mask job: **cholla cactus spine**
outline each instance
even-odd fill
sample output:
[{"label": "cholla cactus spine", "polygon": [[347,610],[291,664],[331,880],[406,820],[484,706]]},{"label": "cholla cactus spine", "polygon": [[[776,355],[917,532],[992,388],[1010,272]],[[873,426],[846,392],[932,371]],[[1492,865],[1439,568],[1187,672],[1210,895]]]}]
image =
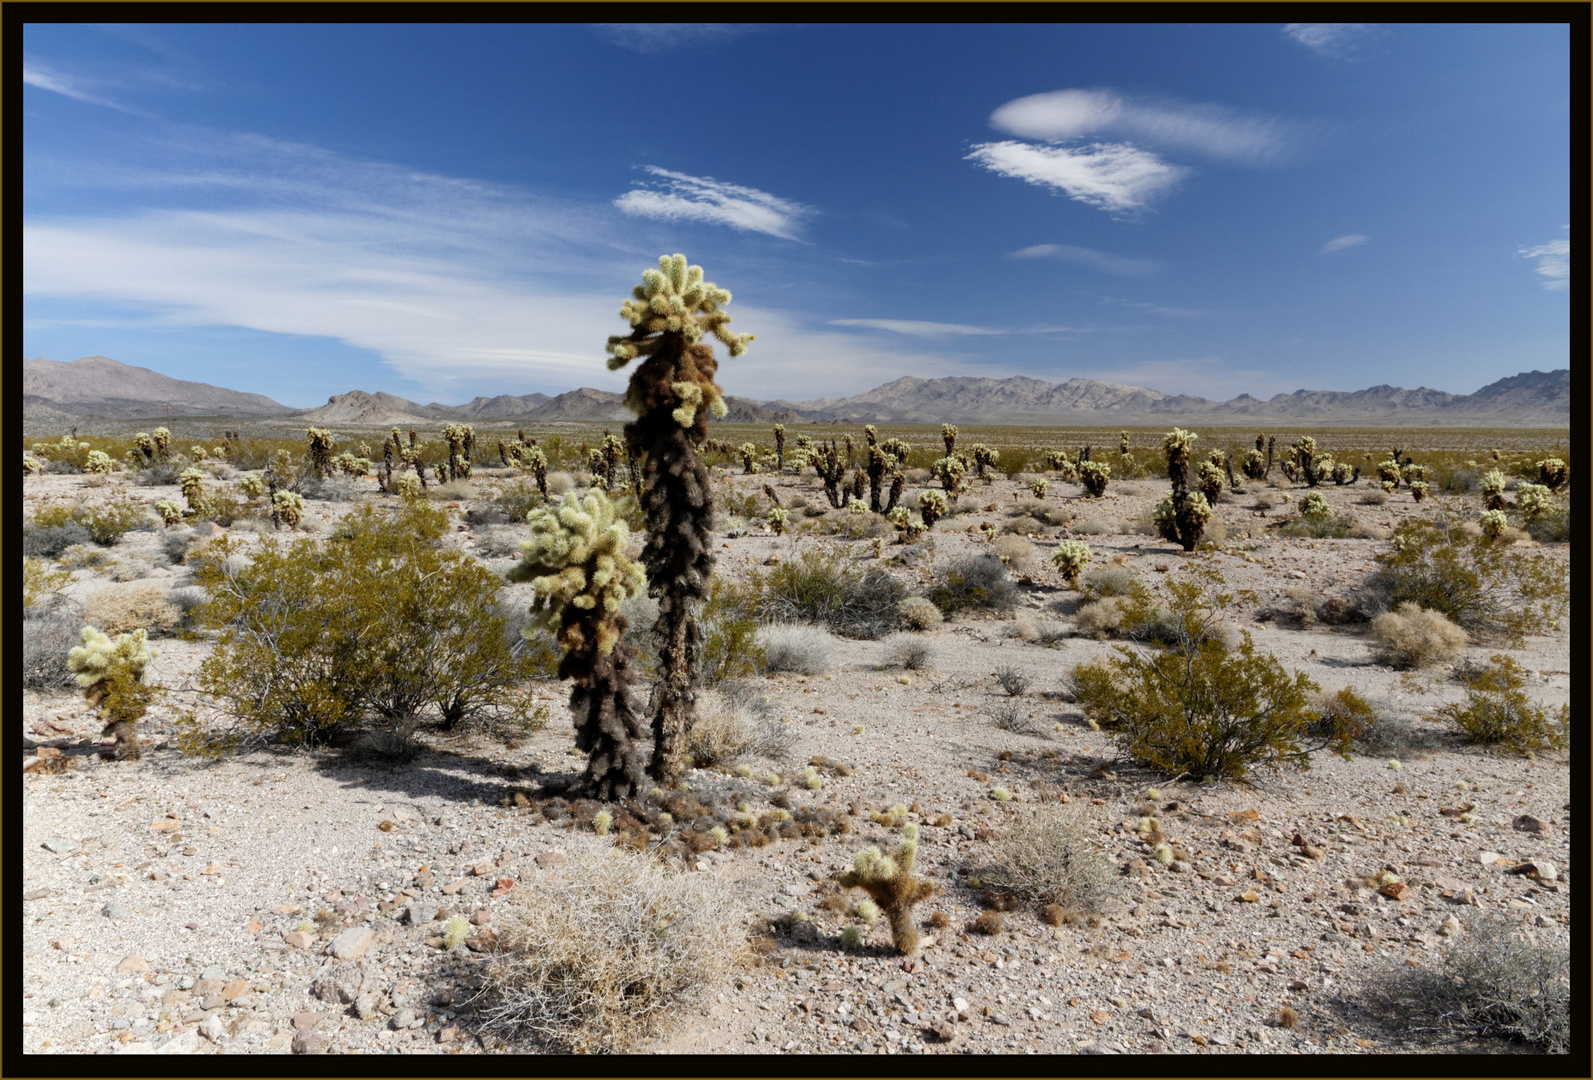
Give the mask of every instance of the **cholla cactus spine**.
[{"label": "cholla cactus spine", "polygon": [[1081,572],[1092,559],[1092,552],[1088,545],[1082,541],[1074,540],[1063,540],[1053,556],[1053,562],[1069,586],[1077,589]]}]

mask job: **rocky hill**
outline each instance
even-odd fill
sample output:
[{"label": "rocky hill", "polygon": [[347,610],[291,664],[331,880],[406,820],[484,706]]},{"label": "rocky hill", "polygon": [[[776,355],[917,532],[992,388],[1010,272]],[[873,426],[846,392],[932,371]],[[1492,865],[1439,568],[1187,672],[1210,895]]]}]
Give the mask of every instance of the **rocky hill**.
[{"label": "rocky hill", "polygon": [[266,416],[290,412],[289,408],[263,395],[233,391],[204,383],[173,379],[146,368],[122,364],[104,356],[93,356],[62,363],[41,358],[23,361],[23,407],[45,409],[72,416],[92,416],[116,418],[151,418],[165,415],[169,404],[171,415],[238,416]]}]

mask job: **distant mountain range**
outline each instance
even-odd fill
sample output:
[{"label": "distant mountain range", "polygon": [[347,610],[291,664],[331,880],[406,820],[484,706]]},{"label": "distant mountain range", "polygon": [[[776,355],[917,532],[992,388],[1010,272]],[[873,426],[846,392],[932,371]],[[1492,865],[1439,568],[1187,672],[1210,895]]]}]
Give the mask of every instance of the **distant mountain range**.
[{"label": "distant mountain range", "polygon": [[[1028,425],[1097,425],[1198,421],[1235,423],[1289,419],[1341,425],[1495,426],[1568,426],[1570,409],[1569,369],[1509,376],[1466,396],[1424,388],[1410,390],[1384,385],[1353,392],[1301,390],[1261,400],[1246,394],[1224,402],[1089,379],[1053,383],[1031,378],[902,378],[849,398],[762,402],[727,396],[729,423],[952,423]],[[413,426],[443,422],[621,422],[631,419],[620,394],[585,387],[552,397],[539,393],[476,398],[464,405],[421,404],[386,393],[356,390],[331,397],[325,406],[296,411],[265,397],[180,380],[97,356],[66,363],[40,359],[24,361],[25,421],[50,423],[60,417],[159,418],[169,404],[172,416],[234,416],[350,427]]]}]

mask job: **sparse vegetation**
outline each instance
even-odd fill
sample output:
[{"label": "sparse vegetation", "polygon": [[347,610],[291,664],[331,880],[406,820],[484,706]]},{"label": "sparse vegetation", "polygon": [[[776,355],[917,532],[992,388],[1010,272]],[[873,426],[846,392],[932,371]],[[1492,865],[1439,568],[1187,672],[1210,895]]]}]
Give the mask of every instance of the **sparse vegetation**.
[{"label": "sparse vegetation", "polygon": [[1564,705],[1552,712],[1531,701],[1524,692],[1524,669],[1517,661],[1507,655],[1495,654],[1489,666],[1464,670],[1458,674],[1467,689],[1466,703],[1445,705],[1426,718],[1450,724],[1474,744],[1500,746],[1515,753],[1526,754],[1548,749],[1563,749],[1569,746],[1570,706]]}]

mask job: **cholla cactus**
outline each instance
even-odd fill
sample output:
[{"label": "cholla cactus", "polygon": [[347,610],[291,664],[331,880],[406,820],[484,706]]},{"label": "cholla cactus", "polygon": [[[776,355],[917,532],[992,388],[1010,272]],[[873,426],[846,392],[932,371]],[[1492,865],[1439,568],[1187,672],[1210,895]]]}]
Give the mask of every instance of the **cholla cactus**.
[{"label": "cholla cactus", "polygon": [[209,455],[208,451],[201,445],[196,444],[191,446],[189,454],[190,458],[200,461],[208,459]]},{"label": "cholla cactus", "polygon": [[307,429],[308,454],[311,467],[317,479],[326,477],[332,470],[332,452],[336,444],[332,432],[324,428],[311,427]]},{"label": "cholla cactus", "polygon": [[833,508],[839,509],[845,505],[843,486],[845,478],[845,467],[840,458],[839,449],[831,439],[828,443],[822,443],[817,447],[814,466],[822,482],[828,500]]},{"label": "cholla cactus", "polygon": [[474,454],[475,438],[472,425],[451,423],[445,426],[443,434],[449,449],[447,464],[449,480],[467,479],[471,474]]},{"label": "cholla cactus", "polygon": [[160,500],[155,503],[154,508],[161,518],[164,525],[169,526],[176,524],[181,521],[183,514],[178,504],[170,500]]},{"label": "cholla cactus", "polygon": [[406,473],[398,476],[393,482],[393,488],[400,497],[406,499],[416,499],[421,497],[424,489],[422,481],[416,474]]},{"label": "cholla cactus", "polygon": [[1241,462],[1241,470],[1247,479],[1260,482],[1265,476],[1267,468],[1263,453],[1259,450],[1252,449],[1245,452]]},{"label": "cholla cactus", "polygon": [[918,499],[922,520],[926,530],[932,528],[936,521],[944,518],[948,508],[947,498],[940,491],[923,491]]},{"label": "cholla cactus", "polygon": [[1327,521],[1332,515],[1332,511],[1324,496],[1317,492],[1312,491],[1304,495],[1299,503],[1298,510],[1300,517],[1308,521],[1316,523]]},{"label": "cholla cactus", "polygon": [[44,466],[42,461],[32,453],[24,452],[24,467],[25,475],[33,475],[42,473]]},{"label": "cholla cactus", "polygon": [[1379,482],[1385,486],[1391,482],[1396,488],[1402,478],[1402,469],[1397,459],[1389,458],[1378,463],[1377,468]]},{"label": "cholla cactus", "polygon": [[1131,438],[1130,433],[1126,430],[1120,432],[1119,456],[1126,456],[1130,455],[1131,449]]},{"label": "cholla cactus", "polygon": [[770,508],[767,520],[772,532],[777,536],[781,536],[786,533],[789,519],[789,512],[778,506]]},{"label": "cholla cactus", "polygon": [[953,456],[955,450],[955,445],[958,435],[958,427],[949,423],[941,423],[941,437],[944,443],[947,457]]},{"label": "cholla cactus", "polygon": [[141,629],[119,635],[114,641],[101,631],[88,625],[81,632],[81,645],[69,650],[67,667],[75,673],[89,703],[97,708],[106,724],[101,736],[112,736],[116,739],[115,757],[125,760],[136,760],[141,756],[135,723],[144,714],[153,695],[141,680],[147,665],[160,654],[148,645],[146,632]]},{"label": "cholla cactus", "polygon": [[1210,503],[1203,493],[1189,490],[1191,445],[1198,437],[1193,433],[1176,428],[1163,439],[1172,489],[1155,510],[1154,515],[1159,534],[1165,539],[1179,543],[1186,552],[1197,548],[1212,513]]},{"label": "cholla cactus", "polygon": [[1506,505],[1504,494],[1506,480],[1501,470],[1491,470],[1484,473],[1480,479],[1481,492],[1484,498],[1486,509],[1490,511],[1503,511]]},{"label": "cholla cactus", "polygon": [[619,314],[633,326],[631,335],[609,337],[610,370],[617,370],[633,359],[646,358],[631,377],[625,402],[639,417],[626,427],[626,444],[647,455],[641,502],[649,524],[649,536],[641,557],[647,569],[650,593],[660,600],[658,674],[653,722],[654,752],[648,771],[665,786],[678,783],[684,771],[689,726],[699,677],[697,658],[702,645],[697,609],[705,596],[714,561],[710,528],[713,512],[711,480],[695,449],[707,438],[708,416],[723,417],[728,410],[714,378],[718,365],[705,334],[724,342],[733,358],[743,354],[753,337],[729,332],[730,317],[720,309],[732,299],[730,293],[704,280],[702,267],[688,265],[684,255],[660,257],[658,270],[648,269]]},{"label": "cholla cactus", "polygon": [[203,512],[205,500],[204,475],[197,467],[190,467],[182,472],[179,477],[182,493],[189,506],[189,514],[196,515]]},{"label": "cholla cactus", "polygon": [[1390,480],[1384,480],[1379,485],[1382,490],[1387,494],[1391,494],[1397,489],[1398,485],[1396,481]]},{"label": "cholla cactus", "polygon": [[134,447],[142,457],[145,464],[152,464],[156,456],[156,449],[154,441],[149,433],[139,432],[134,437]]},{"label": "cholla cactus", "polygon": [[1419,503],[1423,501],[1429,493],[1430,487],[1427,481],[1418,479],[1413,481],[1409,485],[1409,489],[1415,502]]},{"label": "cholla cactus", "polygon": [[151,435],[151,439],[154,449],[154,457],[160,460],[164,460],[169,456],[171,437],[171,433],[166,427],[162,426],[154,429]]},{"label": "cholla cactus", "polygon": [[1348,463],[1340,462],[1333,466],[1331,477],[1336,486],[1343,486],[1354,483],[1360,477],[1360,465],[1352,466]]},{"label": "cholla cactus", "polygon": [[1319,480],[1319,474],[1315,466],[1317,446],[1315,439],[1309,436],[1302,436],[1294,445],[1294,463],[1297,473],[1304,478],[1308,486],[1315,487]]},{"label": "cholla cactus", "polygon": [[107,474],[113,472],[115,468],[115,464],[112,458],[105,452],[98,450],[90,450],[83,468],[85,473],[96,474]]},{"label": "cholla cactus", "polygon": [[887,916],[894,945],[903,955],[914,955],[918,950],[919,937],[912,918],[912,907],[937,892],[933,884],[911,876],[918,845],[918,826],[911,824],[905,826],[902,843],[894,856],[883,854],[878,847],[865,848],[857,857],[853,869],[838,876],[838,883],[844,888],[860,888],[869,894]]},{"label": "cholla cactus", "polygon": [[1498,540],[1508,527],[1508,520],[1503,510],[1488,510],[1482,516],[1480,522],[1484,535],[1493,540]]},{"label": "cholla cactus", "polygon": [[547,496],[547,461],[545,453],[539,445],[521,445],[516,450],[517,459],[521,465],[531,471],[540,492],[545,500]]},{"label": "cholla cactus", "polygon": [[1048,479],[1044,477],[1038,477],[1031,482],[1030,486],[1031,494],[1037,499],[1044,499],[1048,486]]},{"label": "cholla cactus", "polygon": [[854,515],[859,515],[867,513],[869,509],[868,505],[860,498],[852,498],[848,508],[850,513]]},{"label": "cholla cactus", "polygon": [[1563,460],[1558,458],[1550,458],[1536,462],[1539,474],[1539,484],[1552,492],[1556,492],[1569,482],[1569,468]]},{"label": "cholla cactus", "polygon": [[744,475],[755,475],[758,470],[756,458],[758,451],[756,444],[751,442],[745,442],[739,447],[738,452],[742,459],[744,470]]},{"label": "cholla cactus", "polygon": [[370,469],[370,462],[364,458],[356,457],[352,452],[344,452],[336,457],[332,463],[340,472],[353,477],[362,477],[369,474]]},{"label": "cholla cactus", "polygon": [[1222,491],[1224,480],[1224,472],[1218,463],[1208,460],[1200,464],[1197,474],[1200,491],[1209,503],[1216,503]]},{"label": "cholla cactus", "polygon": [[1426,479],[1427,467],[1420,464],[1409,463],[1402,466],[1401,475],[1402,480],[1408,485]]},{"label": "cholla cactus", "polygon": [[[304,500],[302,496],[292,491],[278,491],[272,497],[273,514],[290,528],[297,528],[302,521],[304,510]],[[403,479],[414,480],[412,476]]]},{"label": "cholla cactus", "polygon": [[1099,498],[1104,496],[1111,474],[1110,465],[1104,462],[1097,462],[1090,460],[1085,460],[1078,463],[1077,467],[1080,482],[1091,497]]},{"label": "cholla cactus", "polygon": [[1518,485],[1516,493],[1516,506],[1525,522],[1531,523],[1547,515],[1551,511],[1552,499],[1550,490],[1547,486],[1523,482]]},{"label": "cholla cactus", "polygon": [[607,800],[629,798],[639,791],[646,777],[642,741],[647,731],[631,692],[636,648],[622,639],[629,624],[618,610],[626,598],[640,594],[647,584],[642,568],[624,554],[630,531],[606,495],[594,487],[582,498],[567,492],[558,508],[540,508],[527,515],[533,537],[521,545],[521,560],[508,574],[510,582],[531,582],[537,593],[531,614],[538,624],[553,631],[564,653],[558,668],[559,677],[574,680],[570,704],[576,719],[576,746],[589,755],[584,785],[593,797]]},{"label": "cholla cactus", "polygon": [[960,456],[947,456],[933,462],[932,471],[947,494],[953,497],[960,495],[964,487],[964,481],[967,465]]},{"label": "cholla cactus", "polygon": [[1053,563],[1071,588],[1077,589],[1079,582],[1079,576],[1086,565],[1091,561],[1092,553],[1088,545],[1082,541],[1074,540],[1063,540],[1053,556]]},{"label": "cholla cactus", "polygon": [[776,469],[777,473],[783,473],[785,466],[785,425],[776,423],[773,427],[773,433],[775,445]]},{"label": "cholla cactus", "polygon": [[981,443],[972,446],[972,456],[979,478],[988,484],[993,482],[993,478],[989,477],[986,471],[987,467],[993,467],[998,463],[1000,455],[998,450]]}]

